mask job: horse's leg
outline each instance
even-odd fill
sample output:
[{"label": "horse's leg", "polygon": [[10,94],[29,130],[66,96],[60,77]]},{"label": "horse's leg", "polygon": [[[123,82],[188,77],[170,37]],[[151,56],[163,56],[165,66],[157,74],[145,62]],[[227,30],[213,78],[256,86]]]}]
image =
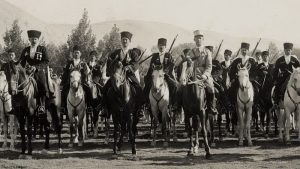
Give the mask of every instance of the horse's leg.
[{"label": "horse's leg", "polygon": [[273,119],[275,127],[274,132],[275,136],[279,135],[278,134],[278,116],[279,114],[277,109],[274,109],[274,112],[272,112],[273,116]]},{"label": "horse's leg", "polygon": [[285,117],[284,124],[285,124],[284,127],[285,139],[286,143],[290,144],[290,135],[289,133],[291,124],[290,117],[290,116],[292,112],[288,109],[290,108],[285,108],[285,115],[284,119]]},{"label": "horse's leg", "polygon": [[217,116],[217,121],[219,133],[219,140],[222,141],[223,140],[222,133],[221,122],[222,124],[222,115],[220,111]]},{"label": "horse's leg", "polygon": [[49,142],[50,128],[50,123],[47,119],[47,117],[42,117],[44,118],[40,119],[41,124],[43,124],[42,126],[44,127],[45,135],[46,136],[45,139],[44,149],[47,150],[49,149]]},{"label": "horse's leg", "polygon": [[214,117],[213,116],[209,116],[210,131],[210,139],[211,147],[215,147],[216,146],[215,142],[214,133]]},{"label": "horse's leg", "polygon": [[23,111],[19,111],[17,112],[18,114],[18,119],[20,126],[21,142],[21,154],[20,158],[22,158],[23,155],[25,155],[26,148],[27,148],[26,144],[26,140],[25,133],[26,133],[25,128],[25,119],[26,119]]},{"label": "horse's leg", "polygon": [[211,157],[210,148],[208,142],[207,136],[206,123],[208,119],[207,115],[204,109],[202,111],[201,109],[201,114],[200,114],[201,116],[200,117],[202,129],[202,133],[205,147],[206,154],[205,158],[206,156],[206,159],[210,159]]},{"label": "horse's leg", "polygon": [[51,107],[53,111],[51,115],[52,115],[52,118],[54,122],[55,127],[55,131],[57,135],[58,139],[58,154],[62,154],[62,150],[61,145],[62,143],[61,138],[62,122],[62,118],[61,113],[58,106],[54,105],[51,106]]},{"label": "horse's leg", "polygon": [[186,122],[188,121],[187,129],[189,140],[189,150],[187,155],[189,155],[187,156],[193,155],[194,152],[193,147],[194,149],[193,139],[193,135],[192,130],[193,132],[193,128],[192,124],[193,126],[193,120],[191,116]]},{"label": "horse's leg", "polygon": [[4,135],[2,148],[5,149],[7,149],[7,142],[8,128],[8,118],[5,114],[5,112],[2,112],[3,116],[2,114],[3,124],[3,129]]},{"label": "horse's leg", "polygon": [[193,126],[192,126],[195,133],[195,143],[193,149],[193,153],[197,154],[198,153],[200,144],[199,143],[199,137],[200,121],[200,116],[198,115],[194,115],[193,119],[192,117],[192,122]]},{"label": "horse's leg", "polygon": [[176,128],[176,115],[179,115],[180,112],[176,112],[179,110],[175,110],[172,119],[173,117],[172,121],[173,125],[173,142],[177,142],[178,141],[177,137]]},{"label": "horse's leg", "polygon": [[119,135],[120,127],[118,121],[116,117],[114,117],[116,115],[113,115],[114,131],[114,140],[113,151],[114,155],[117,155],[117,150],[118,146],[117,146]]},{"label": "horse's leg", "polygon": [[75,130],[74,125],[74,118],[72,114],[71,116],[70,112],[68,115],[70,128],[70,138],[69,145],[68,145],[71,149],[73,146],[73,141],[74,143],[73,137],[73,133],[77,131]]},{"label": "horse's leg", "polygon": [[271,125],[270,127],[271,114],[272,112],[271,113],[271,108],[267,107],[270,109],[267,109],[266,116],[266,133],[265,137],[267,138],[269,135]]},{"label": "horse's leg", "polygon": [[108,144],[109,142],[109,137],[110,123],[110,117],[105,117],[104,121],[105,119],[105,134],[106,132],[105,137],[104,144]]},{"label": "horse's leg", "polygon": [[10,134],[11,136],[11,141],[10,150],[15,150],[15,142],[17,134],[17,128],[18,130],[17,126],[18,128],[17,123],[17,119],[15,115],[10,115],[10,124],[11,122],[10,126],[11,130]]},{"label": "horse's leg", "polygon": [[253,144],[252,145],[251,134],[251,124],[250,126],[251,116],[252,108],[250,105],[250,107],[246,109],[245,114],[246,118],[245,116],[245,125],[244,129],[245,128],[247,132],[247,136],[248,146],[252,146]]},{"label": "horse's leg", "polygon": [[83,146],[84,136],[84,132],[86,131],[85,128],[87,126],[83,126],[85,125],[84,122],[86,120],[85,117],[86,119],[85,109],[84,112],[82,114],[78,114],[78,123],[77,121],[78,125],[78,146],[81,147]]},{"label": "horse's leg", "polygon": [[31,112],[34,110],[30,110],[28,113],[27,120],[27,131],[28,147],[28,155],[32,155],[32,149],[33,151],[32,144],[32,126],[33,126],[32,124],[34,116],[34,113]]},{"label": "horse's leg", "polygon": [[283,109],[279,109],[278,112],[278,117],[277,115],[278,119],[279,130],[278,133],[279,131],[279,136],[278,137],[280,142],[283,142],[283,131],[284,123],[283,125],[284,110]]},{"label": "horse's leg", "polygon": [[237,111],[238,117],[239,128],[238,126],[239,133],[239,137],[238,141],[239,139],[238,144],[239,146],[243,146],[244,130],[244,119],[243,121],[244,117],[243,115],[244,113],[244,109],[240,108],[238,108],[238,113]]},{"label": "horse's leg", "polygon": [[93,120],[92,118],[93,122],[93,126],[94,138],[97,138],[98,136],[98,125],[99,121],[98,123],[99,119],[99,111],[94,108],[93,111]]},{"label": "horse's leg", "polygon": [[128,120],[128,128],[129,136],[129,140],[131,144],[132,150],[132,155],[136,155],[136,151],[135,140],[133,129],[134,131],[133,127],[134,123],[133,125],[134,121],[133,120],[133,116],[132,114],[128,115],[130,116]]},{"label": "horse's leg", "polygon": [[155,147],[156,145],[156,136],[157,126],[158,120],[154,117],[152,117],[152,118],[151,122],[152,120],[153,132],[151,146]]}]

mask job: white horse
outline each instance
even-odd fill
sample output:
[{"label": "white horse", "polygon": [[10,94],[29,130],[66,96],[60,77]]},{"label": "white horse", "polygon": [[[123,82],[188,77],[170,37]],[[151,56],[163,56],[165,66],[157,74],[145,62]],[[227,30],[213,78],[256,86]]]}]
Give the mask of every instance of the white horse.
[{"label": "white horse", "polygon": [[156,145],[156,135],[157,125],[161,118],[162,126],[162,133],[165,140],[164,141],[163,146],[166,147],[168,146],[168,132],[170,124],[169,103],[169,89],[167,84],[164,78],[164,72],[162,68],[162,66],[153,66],[152,81],[152,86],[149,95],[150,102],[152,115],[153,115],[153,139],[151,143],[152,147]]},{"label": "white horse", "polygon": [[[15,141],[17,133],[18,126],[18,122],[16,117],[12,114],[8,114],[6,113],[11,112],[12,108],[11,96],[8,91],[8,83],[6,77],[6,76],[3,71],[0,71],[0,116],[3,122],[4,141],[2,147],[2,148],[7,149],[7,144],[8,126],[9,128],[9,132],[11,139],[10,150],[14,150],[15,148]],[[9,120],[9,124],[8,122]]]},{"label": "white horse", "polygon": [[[86,102],[85,98],[84,91],[81,84],[81,73],[75,70],[71,72],[70,77],[70,87],[69,92],[67,98],[67,103],[68,115],[70,123],[70,139],[69,148],[73,147],[73,141],[74,143],[73,136],[73,132],[76,132],[75,142],[77,142],[77,137],[78,139],[78,145],[79,147],[83,146],[83,141],[85,137],[86,133],[85,134],[86,122]],[[74,128],[74,124],[75,122],[75,126]],[[77,136],[77,132],[78,130],[78,134]]]},{"label": "white horse", "polygon": [[[290,136],[289,132],[291,125],[291,120],[295,119],[296,125],[296,129],[298,129],[298,141],[300,141],[300,109],[299,105],[300,101],[300,68],[293,68],[293,73],[292,73],[288,82],[286,91],[285,91],[283,104],[284,106],[284,112],[282,118],[283,116],[282,122],[284,123],[280,123],[284,126],[280,126],[281,129],[278,131],[280,131],[279,135],[281,140],[283,139],[281,130],[284,127],[285,139],[288,144],[290,140]],[[292,116],[292,119],[290,117],[294,112],[294,116]]]},{"label": "white horse", "polygon": [[249,78],[249,72],[250,66],[244,67],[241,68],[239,64],[238,66],[238,72],[239,88],[237,94],[237,105],[238,121],[239,141],[239,146],[243,146],[243,140],[244,136],[245,136],[248,142],[248,146],[252,146],[252,142],[251,138],[250,129],[251,126],[250,123],[252,115],[252,109],[254,97],[254,90]]}]

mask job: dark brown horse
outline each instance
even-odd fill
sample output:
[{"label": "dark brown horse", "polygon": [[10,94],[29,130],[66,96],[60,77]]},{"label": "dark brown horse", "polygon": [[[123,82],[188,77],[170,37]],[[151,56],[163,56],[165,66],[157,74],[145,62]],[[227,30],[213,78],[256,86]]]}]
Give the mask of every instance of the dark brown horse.
[{"label": "dark brown horse", "polygon": [[[29,75],[27,75],[25,68],[24,68],[19,65],[17,65],[11,64],[8,71],[9,77],[9,82],[11,87],[12,93],[13,106],[16,112],[15,112],[19,122],[20,128],[21,138],[22,142],[21,143],[22,149],[21,154],[19,158],[31,158],[32,154],[32,122],[35,114],[36,106],[37,108],[36,100],[34,96],[35,89],[34,86],[35,82],[33,78],[33,72]],[[27,119],[27,144],[26,146],[25,129],[25,125]],[[25,156],[25,152],[27,148],[28,150],[28,156]]]},{"label": "dark brown horse", "polygon": [[[203,80],[189,81],[193,73],[193,66],[188,67],[186,61],[182,63],[182,70],[179,78],[181,83],[180,90],[181,99],[180,101],[183,107],[186,119],[185,122],[188,123],[187,127],[188,135],[190,139],[190,145],[188,155],[193,155],[194,153],[198,153],[199,143],[198,133],[201,125],[206,154],[207,159],[211,158],[210,148],[208,144],[207,133],[208,115],[205,110],[205,93]],[[193,140],[193,130],[195,133],[195,146]]]},{"label": "dark brown horse", "polygon": [[107,105],[108,113],[112,115],[114,127],[114,141],[113,150],[114,156],[117,156],[117,151],[121,151],[121,149],[123,142],[123,137],[128,130],[129,133],[129,140],[131,144],[133,158],[137,157],[136,156],[136,144],[135,139],[137,131],[137,127],[138,119],[136,115],[136,111],[135,100],[133,96],[134,92],[133,88],[130,83],[129,79],[127,78],[125,69],[121,62],[117,60],[112,63],[113,70],[113,75],[111,78],[111,86],[108,91],[107,96]]}]

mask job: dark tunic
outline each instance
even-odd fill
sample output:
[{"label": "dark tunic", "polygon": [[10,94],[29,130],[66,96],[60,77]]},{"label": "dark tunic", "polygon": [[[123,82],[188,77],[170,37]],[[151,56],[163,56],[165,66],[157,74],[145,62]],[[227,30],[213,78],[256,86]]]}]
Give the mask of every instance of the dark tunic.
[{"label": "dark tunic", "polygon": [[48,92],[49,91],[47,83],[46,67],[47,67],[49,62],[47,52],[45,47],[40,45],[38,45],[35,53],[33,58],[30,57],[30,46],[27,47],[22,51],[20,59],[20,63],[24,68],[26,65],[26,63],[37,68],[37,69],[34,75],[34,79],[35,79],[37,83],[39,96],[45,96],[46,92]]},{"label": "dark tunic", "polygon": [[273,75],[275,87],[274,91],[275,97],[275,102],[277,105],[279,101],[282,100],[283,100],[285,90],[286,90],[287,83],[290,76],[293,71],[293,67],[296,68],[300,66],[299,59],[298,61],[297,57],[292,55],[290,59],[290,61],[288,65],[286,62],[284,56],[282,56],[279,58],[277,60],[275,64],[274,73]]}]

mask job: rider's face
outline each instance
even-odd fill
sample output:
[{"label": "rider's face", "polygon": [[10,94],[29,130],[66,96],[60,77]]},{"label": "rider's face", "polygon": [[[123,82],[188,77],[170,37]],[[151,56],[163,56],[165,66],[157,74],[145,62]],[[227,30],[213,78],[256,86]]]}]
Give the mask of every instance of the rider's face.
[{"label": "rider's face", "polygon": [[198,47],[202,46],[204,41],[204,37],[202,36],[197,36],[193,38],[195,39],[194,40],[195,42],[197,47]]},{"label": "rider's face", "polygon": [[158,44],[158,48],[159,52],[163,53],[164,51],[165,53],[166,46],[164,45]]},{"label": "rider's face", "polygon": [[36,37],[33,37],[29,38],[29,40],[32,46],[36,45],[37,43],[38,45],[39,40],[40,39]]},{"label": "rider's face", "polygon": [[10,60],[14,60],[15,58],[16,57],[14,52],[9,52],[9,58]]},{"label": "rider's face", "polygon": [[292,49],[284,49],[285,55],[291,55],[292,53]]},{"label": "rider's face", "polygon": [[267,55],[262,55],[262,59],[264,62],[268,62],[269,58],[269,56]]},{"label": "rider's face", "polygon": [[124,48],[125,48],[129,47],[130,41],[128,38],[123,37],[121,40],[122,46]]},{"label": "rider's face", "polygon": [[245,48],[241,48],[241,53],[243,56],[247,55],[248,51],[249,50]]},{"label": "rider's face", "polygon": [[81,53],[79,50],[75,50],[74,52],[73,50],[73,58],[76,59],[80,59]]},{"label": "rider's face", "polygon": [[226,61],[229,61],[230,59],[230,55],[226,54],[225,53],[224,57]]}]

